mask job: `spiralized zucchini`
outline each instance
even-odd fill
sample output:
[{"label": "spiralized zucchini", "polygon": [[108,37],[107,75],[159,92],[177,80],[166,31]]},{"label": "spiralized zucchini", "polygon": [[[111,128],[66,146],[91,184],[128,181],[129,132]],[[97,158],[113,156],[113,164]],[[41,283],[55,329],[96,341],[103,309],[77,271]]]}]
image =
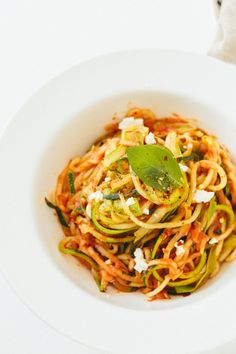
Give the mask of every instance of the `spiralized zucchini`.
[{"label": "spiralized zucchini", "polygon": [[59,252],[74,257],[89,269],[100,291],[105,292],[110,285],[122,292],[138,291],[144,293],[149,300],[168,299],[175,295],[186,295],[194,292],[216,274],[224,261],[231,261],[236,258],[236,239],[235,218],[236,196],[236,169],[226,148],[218,142],[217,138],[208,134],[196,125],[196,122],[174,114],[165,118],[157,118],[153,112],[148,109],[132,108],[122,121],[116,120],[106,128],[108,133],[93,145],[83,157],[76,156],[70,161],[59,176],[55,190],[54,201],[46,200],[47,205],[55,211],[64,232],[64,236],[59,245]]}]

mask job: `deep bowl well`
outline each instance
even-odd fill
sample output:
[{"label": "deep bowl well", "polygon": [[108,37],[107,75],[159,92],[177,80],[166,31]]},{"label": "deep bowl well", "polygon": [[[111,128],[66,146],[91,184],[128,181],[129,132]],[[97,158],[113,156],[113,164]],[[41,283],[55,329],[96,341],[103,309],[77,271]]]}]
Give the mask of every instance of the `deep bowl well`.
[{"label": "deep bowl well", "polygon": [[211,348],[234,337],[236,325],[230,318],[231,310],[235,305],[236,263],[226,265],[219,275],[196,293],[188,297],[167,301],[148,302],[141,293],[123,294],[110,290],[107,295],[99,293],[90,273],[76,262],[60,254],[57,248],[58,241],[62,236],[61,228],[44,202],[44,196],[53,191],[58,174],[69,159],[86,151],[96,138],[102,134],[104,125],[110,122],[112,115],[117,112],[124,112],[132,106],[149,107],[160,117],[175,112],[188,117],[198,119],[199,125],[219,137],[221,142],[228,146],[233,156],[236,151],[234,90],[236,82],[235,69],[207,58],[167,51],[151,51],[147,50],[115,54],[95,59],[72,68],[39,90],[17,114],[9,125],[0,142],[0,158],[2,169],[1,184],[2,208],[0,264],[4,273],[24,302],[43,319],[61,332],[81,342],[113,352],[154,352],[153,339],[158,334],[158,347],[161,353],[192,353]]}]

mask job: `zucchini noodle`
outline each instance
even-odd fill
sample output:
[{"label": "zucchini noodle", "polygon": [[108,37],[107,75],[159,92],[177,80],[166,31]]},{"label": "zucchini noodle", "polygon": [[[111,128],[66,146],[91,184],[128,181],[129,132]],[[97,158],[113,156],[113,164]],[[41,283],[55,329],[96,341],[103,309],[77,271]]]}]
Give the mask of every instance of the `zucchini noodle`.
[{"label": "zucchini noodle", "polygon": [[236,259],[236,228],[235,224],[236,192],[236,169],[227,149],[218,142],[217,138],[208,134],[196,125],[196,122],[182,117],[176,114],[163,118],[158,118],[150,109],[132,108],[122,120],[115,119],[106,129],[106,134],[94,144],[84,156],[75,156],[67,164],[59,175],[52,200],[45,199],[48,206],[53,209],[62,227],[64,235],[59,244],[59,251],[67,257],[73,257],[89,269],[100,291],[105,292],[111,286],[122,292],[138,291],[146,295],[148,300],[167,299],[177,295],[189,295],[204,284],[219,271],[222,263]]}]

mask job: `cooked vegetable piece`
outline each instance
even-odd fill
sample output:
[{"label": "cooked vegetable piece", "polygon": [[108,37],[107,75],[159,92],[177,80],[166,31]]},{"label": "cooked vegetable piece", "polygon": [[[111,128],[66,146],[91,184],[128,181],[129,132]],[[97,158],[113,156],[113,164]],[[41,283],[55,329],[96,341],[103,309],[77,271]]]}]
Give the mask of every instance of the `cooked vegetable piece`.
[{"label": "cooked vegetable piece", "polygon": [[47,206],[55,210],[59,220],[62,226],[67,227],[65,228],[69,228],[69,226],[62,212],[59,207],[50,202],[46,197],[45,199],[45,203],[46,201]]},{"label": "cooked vegetable piece", "polygon": [[108,167],[112,164],[118,160],[123,156],[124,156],[126,151],[126,147],[122,145],[121,145],[118,147],[104,158],[103,163],[105,167]]},{"label": "cooked vegetable piece", "polygon": [[136,227],[136,226],[132,228],[128,229],[119,230],[115,229],[109,229],[105,227],[98,222],[96,218],[96,213],[100,205],[100,203],[98,203],[94,205],[92,209],[92,221],[95,227],[100,231],[101,231],[106,234],[115,235],[124,234],[129,232],[135,229]]},{"label": "cooked vegetable piece", "polygon": [[59,244],[58,249],[59,247],[60,252],[63,252],[61,253],[72,255],[78,258],[87,262],[90,266],[96,270],[100,269],[99,268],[98,264],[90,257],[84,253],[75,249],[67,248],[66,247],[67,239],[63,239]]},{"label": "cooked vegetable piece", "polygon": [[72,172],[70,170],[68,173],[68,181],[70,189],[70,192],[73,194],[75,194],[76,190],[75,192],[74,179],[74,177]]}]

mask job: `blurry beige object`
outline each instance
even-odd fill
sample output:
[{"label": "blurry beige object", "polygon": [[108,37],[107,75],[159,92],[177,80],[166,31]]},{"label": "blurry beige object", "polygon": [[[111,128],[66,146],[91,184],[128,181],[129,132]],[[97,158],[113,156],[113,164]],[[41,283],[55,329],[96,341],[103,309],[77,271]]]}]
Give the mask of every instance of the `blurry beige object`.
[{"label": "blurry beige object", "polygon": [[210,55],[225,61],[236,64],[236,0],[220,0],[222,1],[213,0],[214,2],[215,13],[217,18],[218,23],[216,36],[212,45],[209,51]]}]

